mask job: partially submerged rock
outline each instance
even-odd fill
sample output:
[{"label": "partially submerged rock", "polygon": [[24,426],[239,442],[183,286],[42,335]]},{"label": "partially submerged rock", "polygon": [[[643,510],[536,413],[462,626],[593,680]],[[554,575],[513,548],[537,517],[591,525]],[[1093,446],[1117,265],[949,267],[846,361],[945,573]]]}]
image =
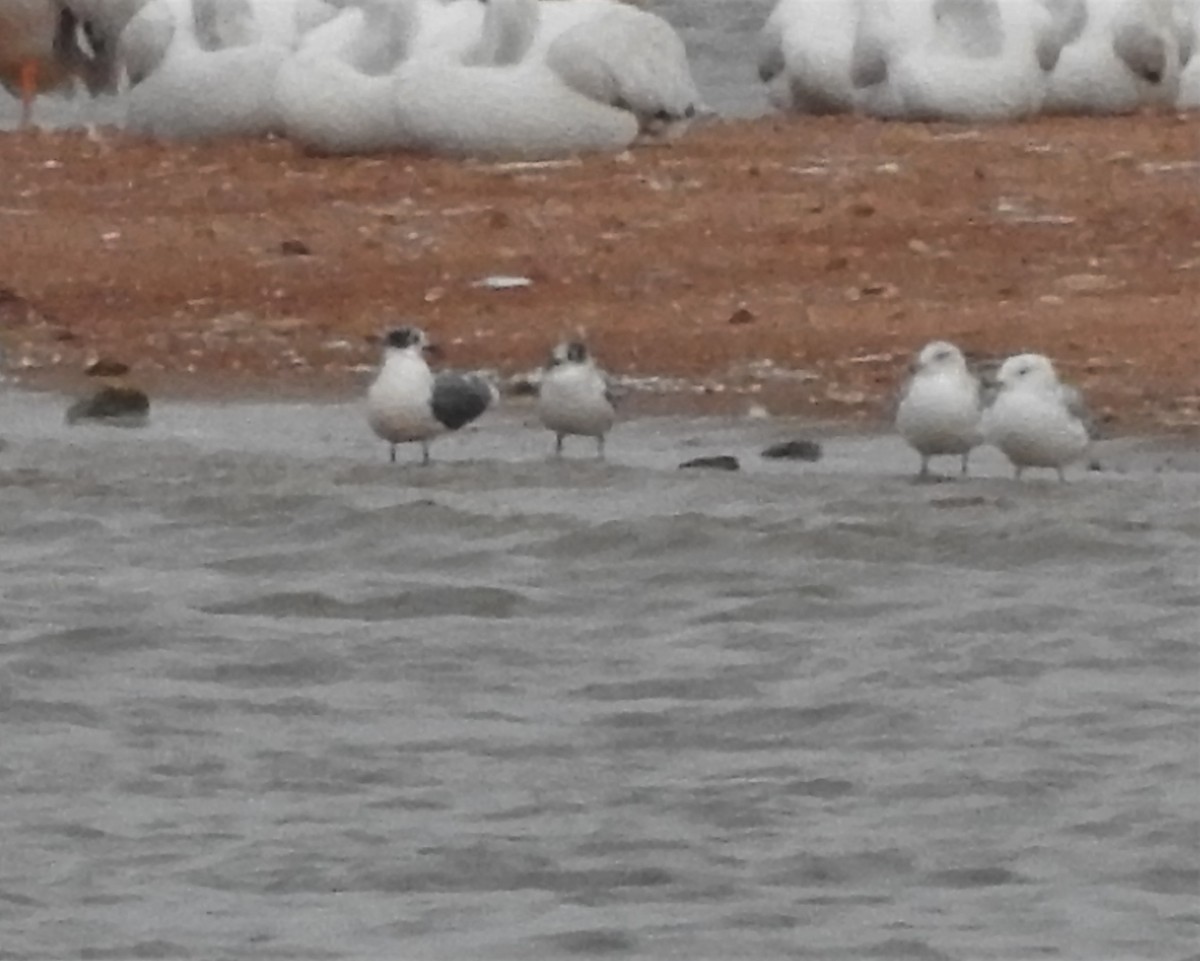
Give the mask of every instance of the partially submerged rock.
[{"label": "partially submerged rock", "polygon": [[818,442],[808,439],[794,439],[771,445],[762,451],[761,457],[772,459],[788,459],[814,462],[820,459],[822,455],[822,448]]},{"label": "partially submerged rock", "polygon": [[680,464],[679,469],[707,469],[729,471],[740,471],[740,464],[737,458],[731,455],[714,455],[695,458]]},{"label": "partially submerged rock", "polygon": [[66,412],[66,422],[71,425],[87,421],[115,426],[140,427],[147,423],[149,415],[149,397],[141,390],[132,386],[107,384],[98,387],[87,395],[74,401]]},{"label": "partially submerged rock", "polygon": [[110,358],[100,357],[88,364],[84,371],[87,376],[98,377],[120,377],[129,373],[130,367],[127,363]]}]

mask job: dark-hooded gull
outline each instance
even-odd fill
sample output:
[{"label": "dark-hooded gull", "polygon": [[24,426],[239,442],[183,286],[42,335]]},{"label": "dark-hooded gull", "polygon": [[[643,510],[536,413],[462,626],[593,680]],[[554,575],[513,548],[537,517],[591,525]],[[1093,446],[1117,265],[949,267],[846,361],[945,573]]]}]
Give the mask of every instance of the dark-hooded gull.
[{"label": "dark-hooded gull", "polygon": [[479,375],[449,371],[433,373],[424,356],[431,347],[424,331],[417,327],[405,326],[394,329],[386,335],[382,365],[367,394],[367,418],[372,430],[390,445],[390,461],[396,461],[396,444],[419,441],[423,452],[423,464],[430,461],[429,445],[432,439],[444,433],[457,430],[480,417],[497,398],[496,390]]},{"label": "dark-hooded gull", "polygon": [[537,409],[542,424],[556,434],[556,454],[561,457],[565,435],[593,436],[597,442],[597,455],[603,458],[605,437],[616,419],[613,396],[604,373],[598,368],[584,343],[579,340],[569,340],[556,347],[540,379]]}]

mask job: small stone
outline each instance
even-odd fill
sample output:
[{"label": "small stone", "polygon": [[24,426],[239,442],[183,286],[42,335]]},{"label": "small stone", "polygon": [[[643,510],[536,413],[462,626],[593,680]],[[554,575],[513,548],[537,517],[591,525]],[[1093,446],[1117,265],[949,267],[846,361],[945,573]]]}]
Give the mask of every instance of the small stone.
[{"label": "small stone", "polygon": [[715,455],[696,458],[680,464],[678,469],[707,469],[727,471],[740,471],[740,464],[737,458],[731,455]]},{"label": "small stone", "polygon": [[311,256],[311,250],[305,242],[297,239],[286,239],[280,245],[280,251],[283,255],[292,256]]},{"label": "small stone", "polygon": [[87,376],[98,377],[120,377],[129,373],[131,367],[124,362],[109,358],[102,357],[93,361],[86,366],[84,371]]},{"label": "small stone", "polygon": [[819,460],[822,455],[821,445],[816,441],[801,438],[777,443],[770,446],[762,451],[761,457],[772,459],[787,459],[814,462]]},{"label": "small stone", "polygon": [[855,216],[864,218],[869,217],[875,214],[876,208],[872,203],[865,201],[858,201],[850,205],[849,212]]},{"label": "small stone", "polygon": [[755,314],[747,308],[743,306],[737,308],[728,319],[729,325],[743,325],[752,323],[757,319]]},{"label": "small stone", "polygon": [[539,393],[539,373],[535,372],[513,376],[502,384],[502,394],[511,397],[536,397]]},{"label": "small stone", "polygon": [[116,426],[141,427],[146,424],[149,414],[149,399],[143,391],[133,387],[118,385],[106,385],[75,401],[67,410],[66,422],[72,425],[85,420]]},{"label": "small stone", "polygon": [[859,288],[861,295],[886,299],[891,299],[898,295],[899,289],[893,284],[881,282],[870,282],[863,285]]}]

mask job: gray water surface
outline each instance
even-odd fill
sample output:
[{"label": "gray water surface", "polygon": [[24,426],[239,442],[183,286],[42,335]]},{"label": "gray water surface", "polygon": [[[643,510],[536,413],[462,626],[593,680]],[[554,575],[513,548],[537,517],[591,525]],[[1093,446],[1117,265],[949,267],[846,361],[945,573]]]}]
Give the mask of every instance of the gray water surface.
[{"label": "gray water surface", "polygon": [[[993,452],[978,456],[976,480],[914,486],[912,457],[893,437],[828,435],[820,464],[774,464],[756,456],[764,444],[804,432],[797,422],[648,418],[618,425],[607,462],[548,459],[551,440],[516,411],[489,414],[479,429],[436,442],[434,466],[389,465],[355,405],[158,405],[146,430],[63,426],[63,398],[8,392],[0,400],[0,714],[6,738],[0,757],[0,957],[11,958],[457,959],[462,958],[1194,958],[1200,927],[1197,625],[1200,620],[1200,455],[1147,441],[1107,441],[1098,451],[1106,471],[1016,484]],[[676,471],[679,460],[723,451],[743,459],[740,474]]]}]

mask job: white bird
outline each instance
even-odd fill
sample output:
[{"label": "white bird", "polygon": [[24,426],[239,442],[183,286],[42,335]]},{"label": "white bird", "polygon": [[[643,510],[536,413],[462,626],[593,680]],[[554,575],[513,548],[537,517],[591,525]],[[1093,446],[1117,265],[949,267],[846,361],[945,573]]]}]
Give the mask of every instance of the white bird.
[{"label": "white bird", "polygon": [[661,16],[618,0],[556,0],[540,3],[539,28],[529,55],[542,54],[569,87],[592,99],[632,113],[639,122],[639,142],[669,141],[683,135],[695,117],[711,113],[702,101],[692,75],[685,45],[677,30]]},{"label": "white bird", "polygon": [[[152,0],[130,22],[121,36],[124,45],[128,34],[139,37],[148,29],[155,39],[138,53],[143,57],[151,54],[138,69],[139,76],[148,69],[148,76],[134,78],[129,49],[123,51],[132,80],[140,79],[129,93],[127,127],[134,132],[165,140],[202,140],[221,137],[262,136],[281,128],[274,93],[276,75],[288,52],[284,46],[266,37],[249,0]],[[153,62],[161,49],[161,60]]]},{"label": "white bird", "polygon": [[904,387],[896,410],[895,427],[906,442],[917,451],[921,459],[919,478],[928,478],[930,458],[941,455],[961,456],[961,475],[967,475],[969,453],[984,440],[980,428],[982,406],[979,380],[970,372],[960,349],[947,341],[934,341],[923,347],[914,360],[911,377]]},{"label": "white bird", "polygon": [[1185,21],[1177,15],[1176,0],[1088,0],[1086,23],[1077,39],[1065,47],[1051,76],[1045,106],[1046,113],[1113,115],[1133,112],[1145,106],[1173,107],[1179,94],[1183,56],[1188,39]]},{"label": "white bird", "polygon": [[367,392],[367,420],[374,433],[390,444],[389,459],[395,463],[397,443],[419,442],[422,447],[424,465],[430,462],[430,441],[441,434],[459,429],[480,417],[497,398],[496,389],[479,375],[445,371],[434,374],[426,361],[425,352],[432,349],[424,330],[406,325],[386,334],[383,365]]},{"label": "white bird", "polygon": [[758,66],[760,80],[767,86],[769,99],[778,109],[807,114],[833,114],[851,112],[856,107],[855,88],[851,81],[851,63],[860,9],[859,0],[779,0],[760,33]]},{"label": "white bird", "polygon": [[285,134],[294,142],[311,151],[326,154],[372,153],[404,147],[407,138],[396,117],[393,73],[408,54],[415,26],[413,9],[407,2],[393,3],[388,0],[362,0],[357,6],[344,9],[336,18],[311,31],[302,41],[299,50],[285,61],[276,76],[275,99]]},{"label": "white bird", "polygon": [[1181,42],[1180,53],[1181,66],[1180,87],[1177,99],[1177,107],[1185,110],[1200,109],[1200,0],[1176,0],[1175,7],[1176,21]]},{"label": "white bird", "polygon": [[579,340],[571,340],[560,344],[553,350],[549,364],[542,374],[539,384],[537,411],[542,424],[556,434],[555,454],[562,457],[564,438],[569,435],[589,436],[597,439],[597,457],[604,457],[605,438],[615,422],[614,398],[606,377],[596,364],[585,344]]},{"label": "white bird", "polygon": [[1054,68],[1082,7],[1082,0],[865,0],[851,63],[851,79],[860,90],[859,105],[866,113],[909,120],[1002,121],[1033,115],[1040,110],[1046,94],[1049,72]]},{"label": "white bird", "polygon": [[92,91],[106,87],[111,81],[111,59],[84,48],[79,20],[70,9],[57,0],[0,0],[0,84],[21,99],[20,128],[31,126],[33,102],[39,93],[59,90],[81,80]]},{"label": "white bird", "polygon": [[1066,479],[1062,468],[1084,456],[1090,441],[1086,412],[1078,391],[1060,382],[1051,361],[1040,354],[1021,354],[1007,358],[996,374],[998,392],[984,413],[983,428],[987,441],[1000,449],[1014,466],[1016,478],[1020,478],[1024,469],[1030,467],[1054,468],[1061,482]]}]

